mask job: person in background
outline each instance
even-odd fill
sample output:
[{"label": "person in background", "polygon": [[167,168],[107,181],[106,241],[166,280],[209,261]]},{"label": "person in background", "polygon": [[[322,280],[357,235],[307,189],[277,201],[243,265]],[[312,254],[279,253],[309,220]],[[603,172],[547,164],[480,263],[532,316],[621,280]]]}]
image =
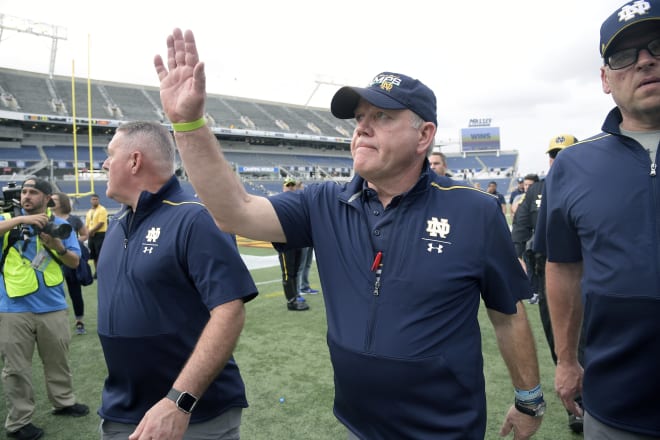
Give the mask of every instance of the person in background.
[{"label": "person in background", "polygon": [[194,187],[222,229],[254,239],[274,242],[280,251],[314,245],[326,309],[328,329],[327,339],[334,371],[335,391],[334,415],[347,427],[349,438],[484,439],[486,424],[486,403],[478,312],[483,298],[512,379],[514,399],[499,433],[506,437],[513,429],[516,440],[529,439],[539,428],[545,408],[533,337],[521,300],[531,295],[528,280],[516,257],[506,220],[495,198],[431,171],[426,155],[436,136],[437,119],[435,94],[419,80],[394,72],[380,72],[366,88],[341,87],[329,105],[334,116],[343,119],[356,118],[351,148],[356,176],[347,184],[324,182],[307,185],[303,191],[284,192],[268,197],[250,196],[230,166],[204,118],[206,76],[192,32],[176,29],[167,39],[167,65],[159,55],[154,58],[164,112],[172,123],[177,146]]},{"label": "person in background", "polygon": [[525,197],[525,194],[531,186],[535,183],[539,181],[538,174],[531,173],[526,175],[523,179],[523,189],[521,193],[514,197],[511,203],[512,221],[515,219],[515,213],[518,207]]},{"label": "person in background", "polygon": [[430,153],[428,157],[429,163],[431,168],[436,174],[444,176],[449,176],[447,166],[446,158],[445,154],[439,151],[435,150]]},{"label": "person in background", "polygon": [[[88,231],[82,219],[76,215],[71,214],[71,203],[69,197],[64,193],[59,192],[52,195],[53,205],[53,214],[58,217],[68,222],[72,227],[77,237],[81,251],[82,257],[82,250],[88,238]],[[77,335],[83,335],[87,333],[83,322],[84,316],[84,302],[82,292],[82,287],[76,275],[76,268],[62,267],[66,283],[73,307],[76,322],[75,329]]]},{"label": "person in background", "polygon": [[[298,287],[298,291],[300,295],[310,294],[314,295],[319,293],[319,290],[310,287],[309,274],[314,257],[314,251],[312,247],[306,247],[301,249],[299,269],[297,275]],[[299,191],[303,189],[304,185],[303,181],[297,181],[295,190]]]},{"label": "person in background", "polygon": [[506,201],[503,195],[497,191],[497,183],[494,181],[490,181],[487,188],[486,192],[496,197],[498,203],[501,208],[503,214],[506,214]]},{"label": "person in background", "polygon": [[[530,304],[539,304],[539,313],[544,333],[552,359],[556,366],[557,361],[550,315],[547,298],[545,273],[546,261],[546,253],[534,249],[534,232],[537,224],[539,212],[542,205],[542,196],[545,185],[545,178],[527,188],[524,198],[516,212],[512,226],[512,237],[517,253],[530,278],[534,296],[529,300]],[[561,151],[576,144],[579,140],[572,134],[561,134],[551,138],[547,150],[549,165],[551,170],[555,159]],[[574,433],[581,433],[583,429],[583,418],[568,411],[568,426]],[[581,363],[583,358],[583,346],[579,346],[578,356]],[[580,403],[580,397],[576,396],[578,403]]]},{"label": "person in background", "polygon": [[245,388],[239,369],[232,355],[245,321],[245,303],[257,296],[257,289],[238,251],[234,237],[220,230],[207,210],[194,196],[182,189],[175,174],[175,147],[169,130],[158,122],[137,121],[120,124],[108,146],[108,156],[102,165],[108,176],[106,196],[124,205],[108,230],[99,261],[98,282],[98,333],[109,373],[104,383],[100,410],[102,440],[186,439],[191,440],[211,439],[234,440],[239,438],[242,408],[247,407]]},{"label": "person in background", "polygon": [[524,177],[517,177],[517,186],[511,193],[509,199],[509,203],[508,203],[510,215],[512,219],[515,213],[514,200],[519,197],[525,192],[524,185]]},{"label": "person in background", "polygon": [[[306,301],[302,296],[299,287],[299,282],[298,278],[303,248],[295,248],[284,250],[280,250],[275,246],[278,251],[278,257],[281,269],[283,290],[285,297],[288,311],[304,311],[309,310],[309,306]],[[297,182],[294,177],[288,176],[284,179],[283,186],[283,192],[291,192],[296,191]]]},{"label": "person in background", "polygon": [[[612,96],[615,106],[605,118],[601,133],[563,150],[556,158],[546,178],[535,236],[535,250],[547,254],[546,271],[547,296],[557,358],[555,388],[564,405],[576,416],[584,417],[584,435],[586,439],[660,439],[660,381],[655,379],[660,368],[660,246],[658,196],[660,192],[660,177],[657,172],[658,148],[660,141],[660,0],[627,1],[605,19],[600,29],[600,51],[603,61],[600,71],[602,90]],[[578,344],[584,334],[584,360],[580,361]],[[582,395],[582,405],[574,399]]]},{"label": "person in background", "polygon": [[73,388],[71,368],[69,362],[69,346],[71,337],[61,264],[73,268],[79,263],[80,251],[78,241],[70,226],[61,218],[48,216],[48,208],[52,206],[52,188],[49,182],[37,177],[29,177],[22,184],[20,199],[21,210],[17,215],[3,214],[0,223],[0,232],[3,236],[3,253],[1,266],[2,280],[0,287],[0,354],[3,364],[2,383],[7,405],[7,415],[4,424],[8,437],[20,440],[35,440],[44,436],[44,431],[32,423],[36,405],[32,381],[33,357],[35,345],[43,366],[47,396],[54,408],[51,413],[57,416],[82,417],[90,412],[86,405],[77,403]]},{"label": "person in background", "polygon": [[91,206],[86,215],[86,225],[88,229],[89,236],[88,243],[90,252],[90,256],[94,262],[95,273],[93,278],[97,278],[97,266],[98,260],[108,226],[108,214],[106,208],[100,204],[100,199],[98,194],[91,194],[90,199]]}]

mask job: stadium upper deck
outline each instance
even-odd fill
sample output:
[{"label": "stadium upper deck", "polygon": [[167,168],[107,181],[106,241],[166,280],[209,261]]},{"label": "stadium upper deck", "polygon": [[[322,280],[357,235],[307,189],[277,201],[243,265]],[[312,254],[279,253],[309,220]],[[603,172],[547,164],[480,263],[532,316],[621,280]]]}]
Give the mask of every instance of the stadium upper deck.
[{"label": "stadium upper deck", "polygon": [[[99,170],[105,157],[104,149],[118,125],[123,121],[140,119],[160,121],[166,124],[161,108],[158,88],[140,85],[116,83],[78,78],[72,82],[71,78],[0,68],[0,180],[20,179],[22,175],[37,173],[51,178],[62,191],[76,192],[71,183],[75,167],[73,145],[77,144],[76,158],[79,171]],[[349,148],[354,124],[353,120],[337,120],[327,109],[209,94],[206,115],[210,125],[251,192],[270,191],[276,186],[258,180],[275,180],[289,173],[303,180],[350,177],[353,168]],[[516,169],[517,153],[482,153],[475,155],[448,154],[449,167],[457,178],[472,181],[497,180],[501,192],[508,192]],[[91,126],[92,158],[90,158],[89,131]],[[94,192],[105,190],[100,182]],[[92,97],[88,101],[88,85]]]}]

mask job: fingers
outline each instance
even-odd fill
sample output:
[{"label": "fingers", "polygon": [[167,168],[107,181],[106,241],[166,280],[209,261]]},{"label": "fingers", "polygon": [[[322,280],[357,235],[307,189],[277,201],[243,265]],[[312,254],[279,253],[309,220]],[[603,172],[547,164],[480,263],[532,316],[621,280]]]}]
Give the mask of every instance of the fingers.
[{"label": "fingers", "polygon": [[[197,69],[199,62],[199,58],[196,46],[194,35],[191,30],[186,30],[184,34],[179,28],[175,28],[172,34],[168,36],[166,41],[167,51],[167,69],[161,56],[157,54],[154,58],[154,65],[158,76],[160,80],[167,76],[168,72],[178,68],[176,67],[190,66]],[[201,79],[205,82],[205,77],[203,74],[203,69],[197,71],[202,73]]]},{"label": "fingers", "polygon": [[[182,40],[181,33],[180,29],[175,28],[172,34],[168,36],[166,41],[167,49],[168,68],[171,70],[175,69],[177,64],[176,61],[176,48],[177,44],[176,42],[177,36],[180,42]],[[180,48],[183,49],[183,47]]]},{"label": "fingers", "polygon": [[573,398],[568,399],[564,399],[562,396],[562,401],[566,409],[576,416],[581,417],[583,416],[583,410]]},{"label": "fingers", "polygon": [[194,35],[191,30],[186,30],[184,36],[183,35],[184,47],[185,63],[190,66],[195,66],[199,61]]},{"label": "fingers", "polygon": [[155,69],[159,79],[161,81],[166,77],[168,72],[164,65],[162,58],[159,54],[154,57],[154,63]]},{"label": "fingers", "polygon": [[506,419],[501,427],[499,434],[502,438],[508,436],[511,431],[514,425],[507,420]]},{"label": "fingers", "polygon": [[[173,39],[173,44],[174,45],[170,46],[170,40],[168,37],[168,59],[170,63],[170,69],[177,67],[185,66],[186,62],[186,45],[182,35],[181,30],[177,28],[172,35]],[[171,65],[172,61],[175,63],[174,66]]]},{"label": "fingers", "polygon": [[194,86],[196,91],[204,95],[206,86],[205,83],[206,78],[205,77],[204,63],[200,61],[197,65],[196,63],[193,73]]},{"label": "fingers", "polygon": [[139,439],[144,429],[143,422],[142,420],[139,425],[136,428],[133,433],[129,435],[128,440],[135,440]]}]

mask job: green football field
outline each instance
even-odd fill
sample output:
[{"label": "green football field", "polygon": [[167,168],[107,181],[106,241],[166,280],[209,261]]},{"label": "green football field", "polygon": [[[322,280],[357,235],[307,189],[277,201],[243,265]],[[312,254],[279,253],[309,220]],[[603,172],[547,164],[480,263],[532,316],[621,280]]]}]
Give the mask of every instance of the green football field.
[{"label": "green football field", "polygon": [[[333,387],[332,371],[325,338],[326,324],[322,294],[305,296],[312,309],[305,312],[291,312],[286,309],[279,265],[250,270],[260,292],[258,297],[246,305],[247,319],[235,355],[246,385],[250,407],[243,412],[242,438],[248,440],[326,440],[346,438],[346,430],[332,415]],[[90,416],[78,419],[55,417],[50,414],[51,407],[46,397],[40,360],[35,353],[33,375],[37,406],[33,422],[46,431],[45,439],[62,440],[77,440],[98,439],[99,418],[95,411],[99,407],[101,390],[106,370],[96,331],[96,284],[84,288],[87,335],[72,336],[71,359],[75,389],[79,401],[90,406]],[[513,392],[506,368],[499,354],[492,329],[484,310],[480,310],[488,401],[488,422],[487,439],[498,439],[501,422],[513,399]],[[566,413],[553,391],[554,369],[543,334],[538,314],[538,306],[526,304],[537,342],[542,377],[548,408],[542,427],[534,438],[548,440],[579,439],[568,430]],[[246,247],[242,241],[240,249],[246,260],[277,261],[271,247]],[[310,274],[313,287],[320,287],[315,265]],[[6,412],[4,398],[0,403],[0,416],[4,422]]]}]

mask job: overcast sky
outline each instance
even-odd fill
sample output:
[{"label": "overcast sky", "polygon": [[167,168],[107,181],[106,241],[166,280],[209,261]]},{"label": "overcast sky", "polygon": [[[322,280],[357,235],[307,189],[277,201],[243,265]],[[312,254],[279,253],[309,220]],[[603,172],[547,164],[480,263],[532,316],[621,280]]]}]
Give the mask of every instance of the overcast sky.
[{"label": "overcast sky", "polygon": [[[206,64],[209,93],[244,97],[327,108],[338,86],[318,82],[364,86],[380,71],[394,71],[416,77],[433,89],[438,99],[438,140],[455,140],[471,118],[491,118],[493,126],[500,127],[502,150],[519,150],[521,174],[547,170],[546,147],[551,137],[561,133],[571,133],[581,139],[599,132],[606,113],[614,106],[610,96],[603,94],[600,81],[599,32],[601,23],[625,2],[621,0],[557,0],[542,2],[518,0],[398,0],[365,1],[359,0],[246,0],[195,2],[120,0],[105,2],[0,0],[0,14],[62,27],[68,39],[59,41],[54,74],[158,86],[152,56],[166,53],[165,39],[174,27],[194,30],[201,58]],[[50,65],[51,39],[4,29],[0,42],[0,66],[47,73]]]}]

